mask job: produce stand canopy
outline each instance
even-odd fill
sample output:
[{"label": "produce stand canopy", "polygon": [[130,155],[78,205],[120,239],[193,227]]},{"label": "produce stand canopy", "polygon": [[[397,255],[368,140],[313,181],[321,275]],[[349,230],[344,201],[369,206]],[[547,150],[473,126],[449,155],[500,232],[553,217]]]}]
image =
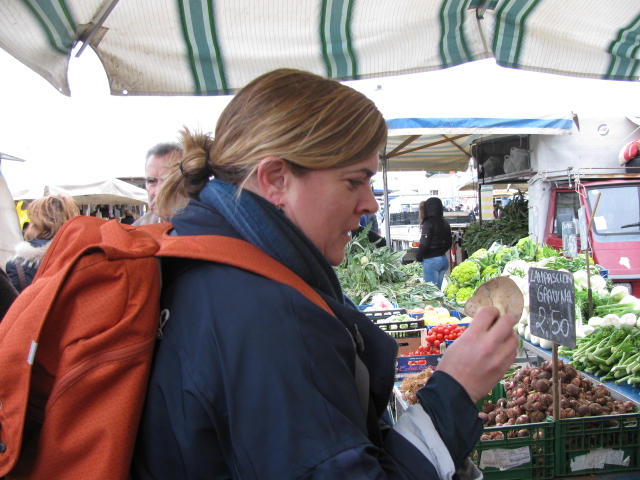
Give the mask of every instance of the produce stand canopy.
[{"label": "produce stand canopy", "polygon": [[62,185],[60,184],[49,184],[15,192],[13,192],[13,200],[31,200],[48,195],[59,194],[68,195],[74,198],[78,205],[106,205],[110,204],[125,205],[145,205],[148,201],[148,196],[146,190],[140,188],[118,179],[113,178],[106,180],[86,183]]},{"label": "produce stand canopy", "polygon": [[640,24],[640,3],[636,0],[431,0],[405,0],[399,3],[387,0],[335,0],[330,2],[290,0],[195,0],[185,1],[132,0],[7,0],[0,2],[0,47],[37,73],[64,95],[70,95],[68,68],[72,52],[80,45],[94,49],[105,69],[112,95],[230,95],[256,77],[275,68],[297,68],[342,81],[439,70],[482,59],[495,58],[498,65],[510,68],[588,78],[631,81],[637,79]]},{"label": "produce stand canopy", "polygon": [[470,148],[473,141],[484,135],[505,134],[520,134],[567,135],[571,133],[573,122],[571,112],[539,114],[528,113],[516,107],[512,117],[501,116],[485,117],[462,116],[458,117],[414,118],[396,118],[386,120],[389,130],[385,156],[386,169],[393,171],[467,171],[471,157]]}]

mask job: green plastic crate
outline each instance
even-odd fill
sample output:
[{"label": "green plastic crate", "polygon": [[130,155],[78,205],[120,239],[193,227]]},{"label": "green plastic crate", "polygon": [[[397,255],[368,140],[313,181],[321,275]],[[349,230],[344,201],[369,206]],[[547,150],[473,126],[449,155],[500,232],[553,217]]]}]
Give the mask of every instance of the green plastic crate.
[{"label": "green plastic crate", "polygon": [[504,382],[499,382],[488,394],[476,403],[478,411],[482,411],[483,406],[490,400],[495,404],[498,400],[502,398],[506,398],[506,393],[504,387]]},{"label": "green plastic crate", "polygon": [[[555,471],[554,430],[554,421],[509,426],[488,427],[483,430],[483,435],[498,435],[498,439],[488,440],[480,440],[476,445],[470,455],[471,460],[479,467],[487,480],[497,479],[501,480],[510,479],[518,480],[529,479],[547,479],[554,478]],[[526,436],[518,436],[518,432],[526,432]]]},{"label": "green plastic crate", "polygon": [[594,473],[606,473],[624,471],[638,470],[640,466],[640,412],[627,414],[565,419],[554,422],[556,430],[556,476],[584,475]]}]

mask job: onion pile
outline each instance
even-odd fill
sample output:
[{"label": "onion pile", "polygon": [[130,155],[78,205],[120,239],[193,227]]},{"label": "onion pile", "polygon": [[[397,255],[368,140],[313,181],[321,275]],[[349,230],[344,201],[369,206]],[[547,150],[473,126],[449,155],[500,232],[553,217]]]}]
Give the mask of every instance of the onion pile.
[{"label": "onion pile", "polygon": [[[507,398],[499,399],[494,403],[489,401],[484,405],[479,415],[485,427],[526,424],[542,422],[548,417],[553,417],[554,389],[551,361],[545,361],[538,367],[521,367],[511,379],[504,381]],[[592,381],[582,376],[580,372],[571,365],[558,360],[558,378],[561,382],[561,392],[560,419],[568,418],[624,414],[638,410],[632,401],[621,402],[610,397],[608,389],[602,384],[594,385]]]},{"label": "onion pile", "polygon": [[406,377],[403,381],[399,388],[408,404],[412,405],[418,403],[417,391],[425,385],[435,370],[429,367],[417,374]]}]

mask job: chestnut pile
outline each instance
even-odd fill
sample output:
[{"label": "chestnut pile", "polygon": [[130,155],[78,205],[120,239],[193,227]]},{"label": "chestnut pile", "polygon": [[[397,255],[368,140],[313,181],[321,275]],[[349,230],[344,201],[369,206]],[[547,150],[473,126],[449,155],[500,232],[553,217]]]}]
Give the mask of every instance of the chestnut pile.
[{"label": "chestnut pile", "polygon": [[[511,379],[504,380],[507,398],[498,399],[495,403],[489,401],[484,405],[479,415],[485,427],[525,424],[543,422],[547,416],[553,417],[554,382],[552,376],[552,361],[545,361],[538,367],[525,366],[518,370]],[[595,385],[570,364],[558,359],[558,378],[561,383],[561,392],[560,419],[568,418],[623,414],[635,412],[637,408],[632,401],[621,402],[610,397],[608,389],[602,384]]]}]

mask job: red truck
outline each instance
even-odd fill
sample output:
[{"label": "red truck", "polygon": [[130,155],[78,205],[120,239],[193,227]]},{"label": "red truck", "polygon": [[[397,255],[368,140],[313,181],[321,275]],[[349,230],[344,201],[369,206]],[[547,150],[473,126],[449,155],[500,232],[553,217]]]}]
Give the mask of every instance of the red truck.
[{"label": "red truck", "polygon": [[[494,135],[483,137],[472,144],[471,152],[478,165],[478,179],[480,184],[490,184],[497,188],[505,184],[524,184],[529,202],[529,233],[534,240],[563,250],[570,244],[574,251],[582,252],[586,245],[584,236],[588,236],[591,253],[596,263],[608,270],[608,276],[614,283],[626,285],[631,293],[640,299],[640,157],[624,164],[620,157],[629,143],[640,135],[640,117],[606,114],[588,109],[574,120],[574,125],[569,135]],[[563,245],[563,223],[565,237]]]},{"label": "red truck", "polygon": [[[608,277],[616,284],[625,284],[633,295],[640,298],[640,175],[628,174],[622,174],[606,178],[594,179],[582,178],[580,182],[565,183],[553,186],[549,189],[549,202],[546,219],[546,226],[542,236],[544,243],[559,249],[563,248],[562,227],[563,222],[574,222],[578,224],[580,207],[584,207],[587,232],[594,261],[608,270]],[[579,229],[575,232],[578,239],[577,249],[581,252],[584,246]]]}]

